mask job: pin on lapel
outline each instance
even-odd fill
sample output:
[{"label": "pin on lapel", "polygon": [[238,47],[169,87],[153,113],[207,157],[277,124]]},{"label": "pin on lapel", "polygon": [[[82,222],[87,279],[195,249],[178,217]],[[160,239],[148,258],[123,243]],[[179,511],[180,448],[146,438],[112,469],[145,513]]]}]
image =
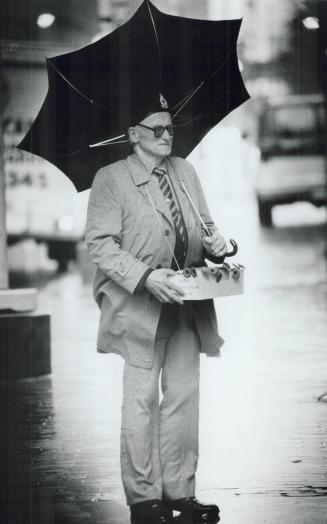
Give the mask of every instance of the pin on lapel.
[{"label": "pin on lapel", "polygon": [[168,103],[167,101],[161,93],[159,95],[160,104],[162,109],[167,109],[168,111]]}]

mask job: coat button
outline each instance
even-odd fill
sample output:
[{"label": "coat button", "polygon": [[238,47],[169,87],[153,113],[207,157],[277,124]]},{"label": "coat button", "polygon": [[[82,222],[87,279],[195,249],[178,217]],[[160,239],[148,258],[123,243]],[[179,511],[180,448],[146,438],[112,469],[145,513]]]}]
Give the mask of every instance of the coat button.
[{"label": "coat button", "polygon": [[165,235],[168,236],[169,236],[170,233],[168,229],[165,230]]}]

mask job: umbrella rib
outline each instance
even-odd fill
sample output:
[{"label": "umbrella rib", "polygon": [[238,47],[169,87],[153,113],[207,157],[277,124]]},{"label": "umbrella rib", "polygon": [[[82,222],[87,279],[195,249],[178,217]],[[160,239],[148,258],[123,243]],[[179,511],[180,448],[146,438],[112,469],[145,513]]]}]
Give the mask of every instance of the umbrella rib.
[{"label": "umbrella rib", "polygon": [[86,149],[88,148],[89,149],[97,147],[101,147],[103,146],[119,144],[123,143],[127,143],[130,141],[128,140],[124,140],[122,141],[118,141],[109,143],[103,142],[105,143],[92,144],[85,146],[82,148],[73,152],[61,154],[58,154],[58,157],[66,157],[73,156],[80,153]]},{"label": "umbrella rib", "polygon": [[127,143],[130,141],[128,140],[120,140],[122,141],[110,142],[106,142],[95,144],[90,144],[88,147],[92,148],[106,146],[114,145],[123,143]]},{"label": "umbrella rib", "polygon": [[176,104],[172,107],[172,111],[174,111],[176,109],[188,99],[193,94],[194,90],[190,92],[192,93],[190,95],[188,90],[188,94],[183,98]]},{"label": "umbrella rib", "polygon": [[186,126],[192,123],[197,120],[201,119],[203,115],[199,115],[195,117],[180,124],[177,125],[178,129]]},{"label": "umbrella rib", "polygon": [[106,110],[108,109],[107,107],[100,104],[96,102],[92,99],[90,98],[82,92],[67,79],[55,66],[49,59],[48,62],[64,81],[76,92],[85,99],[91,103],[91,104],[96,105]]},{"label": "umbrella rib", "polygon": [[234,49],[232,47],[227,54],[223,63],[219,65],[217,69],[211,74],[209,78],[211,78],[217,74],[219,70],[223,67],[229,58]]},{"label": "umbrella rib", "polygon": [[[191,94],[187,99],[187,97],[182,100],[182,101],[175,105],[173,109],[177,108],[182,102],[182,104],[180,108],[179,108],[177,112],[173,114],[173,119],[178,114],[193,97],[197,92],[205,83],[208,80],[203,80]],[[210,75],[210,79],[214,77],[218,72],[225,64],[233,51],[233,48],[231,48],[222,64],[220,64],[216,70]]]},{"label": "umbrella rib", "polygon": [[56,156],[61,157],[66,157],[73,156],[80,153],[85,150],[85,149],[89,147],[90,146],[84,146],[84,147],[78,150],[68,153],[59,154]]},{"label": "umbrella rib", "polygon": [[193,92],[186,100],[184,99],[185,101],[181,106],[176,113],[173,114],[173,118],[175,118],[178,114],[185,106],[193,97],[196,93],[203,85],[205,82],[206,81],[202,81]]},{"label": "umbrella rib", "polygon": [[[89,148],[90,147],[95,147],[109,144],[109,143],[124,137],[127,135],[125,134],[124,134],[108,139],[102,141],[94,144],[90,144]],[[119,143],[123,142],[121,141],[119,142],[113,142],[115,143]],[[124,142],[126,142],[127,141],[123,141]]]},{"label": "umbrella rib", "polygon": [[160,82],[162,82],[162,64],[160,48],[158,35],[157,32],[155,23],[153,17],[151,9],[149,2],[147,2],[147,5],[150,16],[152,23],[154,31],[156,41],[157,45],[158,55],[159,62],[160,76]]}]

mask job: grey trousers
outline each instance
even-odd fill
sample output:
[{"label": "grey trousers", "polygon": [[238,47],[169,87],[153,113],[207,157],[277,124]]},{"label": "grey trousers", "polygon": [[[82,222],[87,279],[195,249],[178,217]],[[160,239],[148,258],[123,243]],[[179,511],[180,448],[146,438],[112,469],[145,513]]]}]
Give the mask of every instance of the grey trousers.
[{"label": "grey trousers", "polygon": [[[187,303],[174,309],[172,314],[162,314],[156,336],[154,365],[151,370],[133,366],[125,362],[124,373],[121,436],[121,473],[128,505],[152,499],[177,499],[195,495],[195,475],[198,458],[199,385],[199,339],[193,322],[191,304]],[[161,372],[161,381],[162,399],[159,404],[159,380]]]}]

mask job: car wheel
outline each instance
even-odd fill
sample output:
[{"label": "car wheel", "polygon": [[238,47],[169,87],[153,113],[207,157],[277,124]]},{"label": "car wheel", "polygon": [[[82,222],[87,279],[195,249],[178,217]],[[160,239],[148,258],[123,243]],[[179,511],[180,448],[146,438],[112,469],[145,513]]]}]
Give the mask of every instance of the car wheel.
[{"label": "car wheel", "polygon": [[258,200],[258,208],[259,220],[261,225],[267,227],[271,227],[273,226],[272,217],[272,209],[273,205],[270,202]]}]

